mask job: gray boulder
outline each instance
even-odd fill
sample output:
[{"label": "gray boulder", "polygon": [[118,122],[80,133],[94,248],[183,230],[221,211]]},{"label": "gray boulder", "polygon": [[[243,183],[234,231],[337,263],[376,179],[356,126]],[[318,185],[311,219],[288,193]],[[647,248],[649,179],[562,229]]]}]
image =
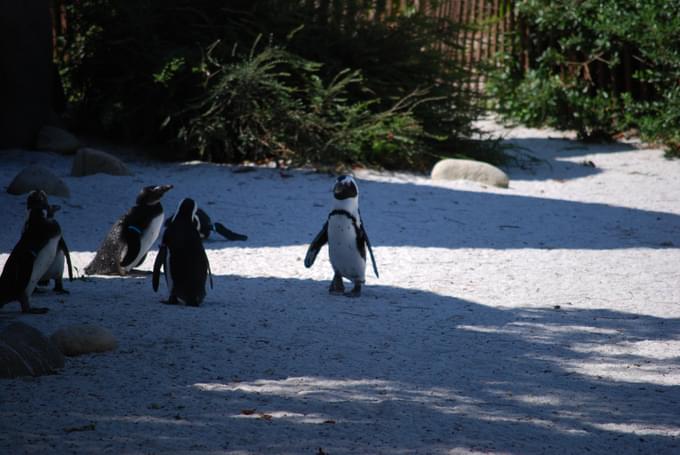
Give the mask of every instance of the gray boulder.
[{"label": "gray boulder", "polygon": [[119,176],[126,176],[131,174],[126,165],[120,160],[112,155],[102,151],[90,148],[80,148],[77,152],[74,158],[71,173],[72,176],[78,177],[102,173]]},{"label": "gray boulder", "polygon": [[64,367],[64,357],[53,342],[36,329],[24,323],[16,322],[5,328],[0,334],[0,378],[12,378],[20,376],[38,376],[53,373]]},{"label": "gray boulder", "polygon": [[75,356],[89,353],[110,351],[116,349],[117,345],[117,341],[113,335],[109,330],[95,325],[85,324],[78,324],[65,327],[58,330],[51,335],[51,339],[61,352],[67,356]]},{"label": "gray boulder", "polygon": [[41,128],[38,134],[36,142],[36,148],[43,150],[55,151],[64,154],[73,154],[80,146],[80,142],[74,135],[67,131],[60,128],[48,125]]},{"label": "gray boulder", "polygon": [[8,193],[16,195],[24,194],[34,190],[43,190],[50,195],[66,198],[70,197],[70,191],[64,182],[47,168],[41,165],[31,165],[20,172],[12,181],[7,189]]},{"label": "gray boulder", "polygon": [[503,171],[487,163],[478,161],[459,159],[444,159],[435,164],[431,173],[431,179],[436,180],[464,180],[473,181],[497,187],[506,188],[509,186],[509,178]]}]

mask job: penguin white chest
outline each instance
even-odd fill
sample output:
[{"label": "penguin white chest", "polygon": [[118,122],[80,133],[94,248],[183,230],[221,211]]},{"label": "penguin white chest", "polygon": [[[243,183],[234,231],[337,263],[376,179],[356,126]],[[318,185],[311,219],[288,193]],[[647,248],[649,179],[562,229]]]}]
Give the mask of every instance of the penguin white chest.
[{"label": "penguin white chest", "polygon": [[128,271],[133,268],[139,266],[142,260],[158,237],[163,224],[164,216],[163,212],[162,212],[152,220],[147,229],[142,232],[140,242],[140,249],[136,257],[129,266],[124,268]]},{"label": "penguin white chest", "polygon": [[48,270],[54,261],[56,254],[59,241],[61,237],[57,236],[50,239],[44,247],[39,251],[35,251],[36,256],[33,265],[31,276],[25,291],[28,296],[32,294],[38,282]]},{"label": "penguin white chest", "polygon": [[61,249],[57,249],[54,260],[48,269],[42,277],[40,281],[52,279],[57,279],[63,277],[64,267],[64,263],[65,257]]},{"label": "penguin white chest", "polygon": [[164,273],[167,287],[170,292],[173,292],[174,287],[171,266],[171,262],[170,258],[172,253],[169,247],[166,252],[164,267]]},{"label": "penguin white chest", "polygon": [[349,217],[341,215],[334,215],[329,218],[328,223],[328,244],[330,260],[334,270],[338,272],[344,277],[354,281],[365,281],[365,260],[360,254],[357,243],[357,234],[353,222]]}]

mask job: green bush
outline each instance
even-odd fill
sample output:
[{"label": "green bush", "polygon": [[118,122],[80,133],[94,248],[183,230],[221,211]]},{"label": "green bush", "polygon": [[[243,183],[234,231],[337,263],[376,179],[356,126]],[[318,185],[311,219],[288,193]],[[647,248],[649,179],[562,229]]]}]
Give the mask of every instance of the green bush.
[{"label": "green bush", "polygon": [[[367,8],[347,1],[357,12],[349,18],[323,12],[314,3],[277,0],[233,1],[207,0],[196,3],[188,0],[87,0],[67,4],[71,27],[58,39],[58,62],[76,122],[81,128],[117,140],[167,145],[164,156],[230,162],[278,159],[297,164],[310,162],[334,165],[338,163],[424,169],[441,154],[440,149],[453,148],[473,132],[471,125],[478,112],[477,106],[456,89],[468,77],[462,67],[434,48],[442,32],[449,32],[455,26],[446,20],[436,20],[410,10],[381,21],[368,20]],[[247,51],[260,36],[270,40]]]},{"label": "green bush", "polygon": [[346,97],[348,88],[363,83],[359,71],[341,71],[326,85],[319,76],[320,65],[304,59],[281,48],[269,45],[258,51],[256,42],[248,55],[233,63],[225,64],[208,54],[202,68],[205,73],[204,94],[190,107],[167,119],[166,126],[179,125],[178,139],[183,147],[194,147],[200,159],[225,162],[256,161],[273,159],[297,165],[309,163],[320,164],[360,164],[388,166],[417,166],[416,155],[424,146],[422,126],[413,118],[411,109],[414,103],[407,99],[387,110],[375,113],[370,110],[371,101],[352,101]]},{"label": "green bush", "polygon": [[[514,36],[516,53],[503,56],[505,64],[489,78],[489,92],[496,100],[498,110],[503,116],[534,125],[548,125],[559,128],[577,130],[582,138],[604,138],[629,127],[639,127],[644,139],[666,143],[670,152],[678,153],[678,137],[680,133],[679,112],[680,48],[680,0],[651,0],[644,2],[637,0],[584,0],[579,2],[538,0],[528,0],[517,4],[518,22],[526,24],[528,36],[522,43],[519,36]],[[632,51],[632,61],[640,68],[633,76],[646,89],[644,93],[627,93],[613,77],[625,69],[623,55]],[[520,48],[529,53],[529,69],[520,68]],[[595,70],[603,73],[595,77]]]}]

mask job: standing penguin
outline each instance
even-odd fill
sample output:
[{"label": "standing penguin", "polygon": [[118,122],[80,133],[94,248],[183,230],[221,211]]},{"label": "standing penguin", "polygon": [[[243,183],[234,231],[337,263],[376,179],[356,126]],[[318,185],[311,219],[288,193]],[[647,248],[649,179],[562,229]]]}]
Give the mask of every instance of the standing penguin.
[{"label": "standing penguin", "polygon": [[42,314],[47,312],[48,308],[31,308],[29,298],[40,279],[50,267],[54,261],[61,237],[61,228],[55,220],[47,218],[46,209],[42,207],[33,207],[28,210],[27,220],[20,239],[10,254],[4,266],[0,279],[0,306],[13,301],[19,301],[24,313]]},{"label": "standing penguin", "polygon": [[85,274],[113,274],[124,275],[132,269],[140,265],[145,258],[148,251],[159,235],[163,220],[163,208],[160,201],[164,194],[171,189],[173,185],[145,186],[140,192],[133,207],[114,224],[100,246],[94,259],[85,269]]},{"label": "standing penguin", "polygon": [[[58,246],[54,261],[37,283],[41,286],[47,286],[52,278],[55,282],[54,291],[61,294],[68,293],[63,287],[64,260],[68,266],[69,281],[73,280],[72,266],[69,251],[62,234]],[[46,212],[46,218],[54,220],[54,214],[60,209],[60,205],[50,205],[45,192],[41,190],[39,191],[32,191],[27,198],[27,209],[29,213],[32,208],[44,209]]]},{"label": "standing penguin", "polygon": [[345,295],[351,297],[360,297],[362,285],[365,281],[366,253],[367,247],[370,255],[375,275],[379,277],[377,268],[369,240],[360,216],[358,200],[358,188],[354,179],[348,175],[338,177],[333,189],[334,200],[333,209],[330,213],[326,222],[309,247],[304,262],[307,268],[312,266],[322,246],[328,242],[330,259],[334,272],[334,277],[328,292],[335,294],[344,294],[343,277],[352,281],[354,285],[353,289]]},{"label": "standing penguin", "polygon": [[210,273],[208,259],[199,232],[196,228],[197,206],[194,200],[185,197],[180,203],[174,216],[167,223],[153,268],[152,284],[154,291],[158,290],[161,266],[163,267],[167,286],[170,294],[167,303],[172,304],[184,303],[190,306],[200,306],[206,294],[205,286],[206,280]]}]

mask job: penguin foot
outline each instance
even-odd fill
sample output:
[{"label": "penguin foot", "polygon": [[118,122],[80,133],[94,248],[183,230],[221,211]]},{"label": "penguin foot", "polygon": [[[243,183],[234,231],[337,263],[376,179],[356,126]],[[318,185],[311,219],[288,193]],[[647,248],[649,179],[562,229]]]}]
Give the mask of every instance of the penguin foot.
[{"label": "penguin foot", "polygon": [[172,295],[166,300],[163,300],[160,302],[166,304],[171,305],[178,305],[179,303],[179,302],[176,296]]},{"label": "penguin foot", "polygon": [[70,294],[70,292],[62,287],[60,288],[56,288],[55,286],[54,291],[54,292],[60,295],[66,295]]},{"label": "penguin foot", "polygon": [[343,294],[347,297],[352,298],[357,298],[361,296],[361,290],[362,288],[361,283],[355,283],[354,287],[353,288],[350,292]]},{"label": "penguin foot", "polygon": [[26,313],[31,314],[44,314],[48,312],[48,308],[40,307],[32,307],[31,309],[30,307]]},{"label": "penguin foot", "polygon": [[342,280],[342,276],[338,274],[335,274],[331,284],[329,288],[329,293],[335,295],[340,295],[344,294],[344,285]]}]

